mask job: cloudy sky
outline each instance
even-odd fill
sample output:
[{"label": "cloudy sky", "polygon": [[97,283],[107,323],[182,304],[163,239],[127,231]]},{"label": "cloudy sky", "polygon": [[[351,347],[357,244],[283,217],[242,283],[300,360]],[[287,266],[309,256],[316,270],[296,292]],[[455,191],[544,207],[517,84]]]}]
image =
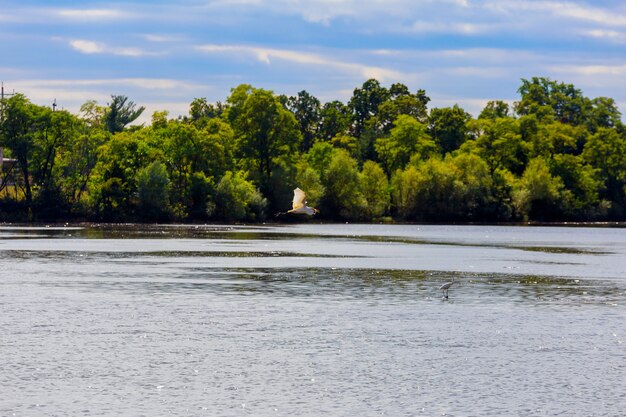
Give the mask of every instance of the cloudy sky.
[{"label": "cloudy sky", "polygon": [[106,106],[112,94],[121,94],[146,107],[146,119],[154,110],[168,110],[172,116],[187,114],[190,101],[202,96],[211,101],[225,100],[231,88],[244,83],[291,96],[304,89],[324,102],[336,99],[347,101],[353,90],[369,78],[376,78],[385,86],[401,81],[413,91],[423,88],[431,99],[430,108],[458,104],[475,115],[489,99],[516,100],[521,77],[543,76],[573,84],[589,97],[606,96],[614,98],[623,114],[626,110],[626,3],[622,0],[579,1],[507,0],[190,0],[166,1],[156,0],[104,1],[0,0],[0,81],[4,82],[5,92],[20,91],[37,104],[50,105],[55,98],[60,107],[76,112],[84,101],[92,99]]}]

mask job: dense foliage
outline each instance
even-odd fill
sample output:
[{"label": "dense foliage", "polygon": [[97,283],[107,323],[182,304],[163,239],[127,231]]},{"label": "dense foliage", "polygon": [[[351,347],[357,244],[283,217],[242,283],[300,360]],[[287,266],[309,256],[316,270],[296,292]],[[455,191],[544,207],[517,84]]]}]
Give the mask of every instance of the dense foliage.
[{"label": "dense foliage", "polygon": [[372,78],[355,90],[349,102],[322,103],[305,90],[290,98],[244,84],[232,89],[224,103],[209,104],[205,98],[193,99],[188,116],[170,120],[166,111],[153,113],[151,126],[128,126],[143,110],[123,96],[113,96],[108,107],[89,100],[77,115],[32,104],[24,95],[16,94],[0,102],[0,147],[4,148],[5,163],[0,177],[0,220],[202,221],[262,221],[289,207],[295,186],[306,190],[310,205],[319,207],[321,218],[330,220],[375,221],[394,219],[404,221],[585,221],[626,219],[626,132],[614,100],[606,97],[588,98],[572,85],[541,78],[522,80],[519,100],[512,107],[501,101],[490,101],[476,119],[459,106],[427,109],[430,100],[422,89],[412,94],[402,83],[385,87]]}]

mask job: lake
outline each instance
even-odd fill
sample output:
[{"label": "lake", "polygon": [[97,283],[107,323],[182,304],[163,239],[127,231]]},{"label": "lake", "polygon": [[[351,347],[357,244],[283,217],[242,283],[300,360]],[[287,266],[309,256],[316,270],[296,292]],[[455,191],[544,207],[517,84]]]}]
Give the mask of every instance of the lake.
[{"label": "lake", "polygon": [[[332,416],[624,416],[626,406],[626,229],[605,227],[460,226],[308,224],[238,226],[96,225],[81,227],[32,227],[0,226],[0,416]],[[438,287],[454,279],[447,300]]]}]

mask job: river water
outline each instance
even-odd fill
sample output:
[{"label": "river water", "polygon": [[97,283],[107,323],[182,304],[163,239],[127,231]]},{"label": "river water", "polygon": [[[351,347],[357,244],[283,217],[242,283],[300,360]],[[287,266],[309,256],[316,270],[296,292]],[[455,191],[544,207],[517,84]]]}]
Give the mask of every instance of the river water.
[{"label": "river water", "polygon": [[[0,227],[0,416],[550,416],[625,416],[626,412],[626,234],[625,228],[310,224],[279,226],[176,226]],[[450,280],[455,280],[446,300],[438,287]]]}]

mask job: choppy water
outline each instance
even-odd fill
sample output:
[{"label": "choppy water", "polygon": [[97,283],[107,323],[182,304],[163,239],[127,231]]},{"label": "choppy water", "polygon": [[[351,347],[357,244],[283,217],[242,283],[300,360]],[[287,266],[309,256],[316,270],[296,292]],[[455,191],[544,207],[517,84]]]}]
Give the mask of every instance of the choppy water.
[{"label": "choppy water", "polygon": [[[239,227],[193,226],[42,228],[0,227],[0,416],[377,416],[501,416],[505,415],[624,416],[626,405],[626,230],[617,228],[354,225],[308,225]],[[455,279],[448,300],[441,298],[440,284]]]}]

